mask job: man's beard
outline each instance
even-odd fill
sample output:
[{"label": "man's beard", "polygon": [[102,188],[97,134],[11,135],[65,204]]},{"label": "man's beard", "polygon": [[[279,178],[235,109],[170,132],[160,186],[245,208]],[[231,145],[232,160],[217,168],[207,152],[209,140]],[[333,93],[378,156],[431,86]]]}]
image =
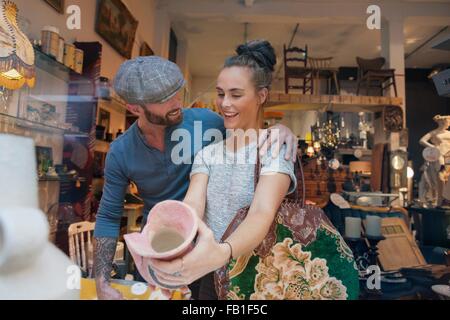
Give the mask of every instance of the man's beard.
[{"label": "man's beard", "polygon": [[155,125],[165,126],[169,127],[178,125],[179,124],[183,121],[183,114],[181,111],[179,116],[175,118],[169,116],[169,112],[163,117],[155,114],[149,111],[145,108],[144,109],[145,116],[148,122]]}]

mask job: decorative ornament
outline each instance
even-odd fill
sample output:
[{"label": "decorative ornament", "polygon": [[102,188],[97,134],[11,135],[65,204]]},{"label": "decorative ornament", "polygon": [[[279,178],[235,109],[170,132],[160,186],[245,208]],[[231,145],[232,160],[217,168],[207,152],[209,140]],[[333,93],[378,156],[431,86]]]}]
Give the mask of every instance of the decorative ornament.
[{"label": "decorative ornament", "polygon": [[18,11],[17,5],[8,0],[4,0],[0,8],[0,86],[10,90],[15,90],[19,89],[26,84],[30,87],[34,87],[35,83],[35,55],[33,46],[27,36],[20,30],[17,19]]}]

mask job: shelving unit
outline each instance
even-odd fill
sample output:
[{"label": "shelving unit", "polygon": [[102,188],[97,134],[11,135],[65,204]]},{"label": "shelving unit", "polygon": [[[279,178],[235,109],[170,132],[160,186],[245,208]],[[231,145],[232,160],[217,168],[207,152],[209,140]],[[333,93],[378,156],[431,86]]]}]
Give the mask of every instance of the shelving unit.
[{"label": "shelving unit", "polygon": [[11,126],[15,126],[29,130],[36,131],[48,132],[49,133],[73,136],[87,137],[89,134],[78,131],[67,130],[59,127],[47,124],[40,122],[33,121],[26,119],[20,118],[6,114],[0,113],[0,122]]},{"label": "shelving unit", "polygon": [[401,106],[403,103],[403,98],[370,96],[349,96],[327,95],[313,95],[291,94],[281,94],[275,93],[270,95],[268,106],[268,110],[275,111],[299,110],[300,111],[311,111],[316,110],[326,112],[324,111],[345,112],[377,112],[382,111],[383,107],[389,105]]},{"label": "shelving unit", "polygon": [[[92,136],[95,141],[95,113],[97,102],[95,95],[95,84],[96,75],[99,71],[100,63],[93,62],[91,69],[81,75],[72,70],[41,51],[39,47],[35,47],[36,84],[34,88],[25,87],[20,90],[14,91],[10,103],[9,108],[0,113],[0,132],[28,137],[34,140],[36,146],[51,149],[49,154],[54,165],[66,165],[69,171],[75,170],[77,175],[43,176],[38,179],[39,195],[39,202],[41,210],[47,213],[59,203],[70,203],[80,216],[89,211],[88,195],[93,179],[88,175],[91,170],[93,153],[91,146]],[[93,52],[100,57],[101,45],[95,42]]]},{"label": "shelving unit", "polygon": [[41,51],[40,47],[34,45],[35,57],[36,57],[35,61],[36,67],[45,71],[66,82],[69,82],[70,78],[70,73],[74,71],[63,64],[59,62],[51,56],[46,54]]},{"label": "shelving unit", "polygon": [[100,124],[100,110],[103,110],[109,113],[110,117],[109,127],[106,133],[112,133],[114,138],[119,129],[125,132],[126,128],[126,107],[125,103],[115,98],[111,98],[111,100],[98,99],[98,104],[96,120],[97,118],[97,124]]}]

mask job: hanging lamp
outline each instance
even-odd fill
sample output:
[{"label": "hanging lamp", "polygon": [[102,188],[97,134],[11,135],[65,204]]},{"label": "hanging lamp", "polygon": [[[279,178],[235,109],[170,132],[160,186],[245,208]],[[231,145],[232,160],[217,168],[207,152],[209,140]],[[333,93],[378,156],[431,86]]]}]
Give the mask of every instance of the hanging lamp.
[{"label": "hanging lamp", "polygon": [[34,87],[35,83],[35,55],[33,46],[27,36],[21,31],[17,21],[18,9],[16,4],[8,0],[4,0],[1,5],[0,10],[0,86],[10,90],[16,90],[21,88],[26,84],[30,87]]}]

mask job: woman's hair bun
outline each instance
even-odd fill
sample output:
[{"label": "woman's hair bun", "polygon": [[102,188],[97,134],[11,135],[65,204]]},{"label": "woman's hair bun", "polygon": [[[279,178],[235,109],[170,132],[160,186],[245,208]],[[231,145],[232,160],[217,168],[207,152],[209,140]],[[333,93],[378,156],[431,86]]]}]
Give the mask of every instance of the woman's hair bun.
[{"label": "woman's hair bun", "polygon": [[255,60],[256,63],[262,68],[270,70],[272,72],[274,72],[274,69],[277,62],[275,51],[271,44],[265,40],[255,40],[249,42],[245,44],[240,45],[236,50],[237,54],[240,56],[247,56]]}]

